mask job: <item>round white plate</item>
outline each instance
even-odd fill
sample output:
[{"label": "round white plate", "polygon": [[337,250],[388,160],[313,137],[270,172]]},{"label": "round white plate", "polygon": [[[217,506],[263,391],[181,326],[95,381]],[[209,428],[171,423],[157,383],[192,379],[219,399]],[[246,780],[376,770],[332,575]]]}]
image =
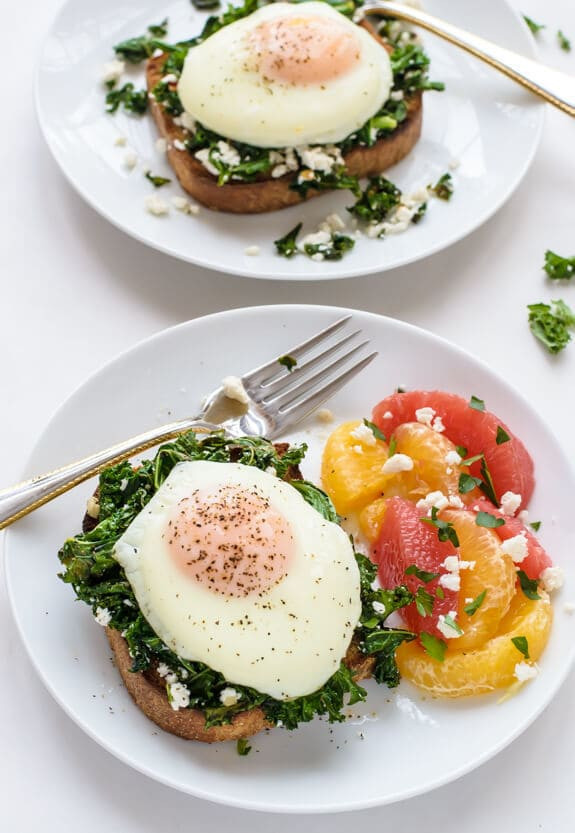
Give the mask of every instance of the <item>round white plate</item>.
[{"label": "round white plate", "polygon": [[[461,239],[490,217],[512,193],[525,174],[539,142],[544,108],[535,98],[482,63],[429,34],[424,41],[431,58],[431,77],[447,84],[445,93],[425,93],[423,136],[409,157],[389,171],[389,177],[408,193],[433,182],[454,163],[455,194],[449,204],[433,199],[423,222],[385,240],[360,239],[342,261],[317,263],[302,255],[288,261],[276,254],[273,242],[303,220],[305,233],[315,230],[328,213],[336,211],[344,218],[354,198],[348,193],[328,194],[302,205],[264,215],[233,216],[202,209],[198,217],[184,216],[172,208],[169,216],[154,217],[144,209],[144,198],[155,190],[142,173],[149,166],[155,174],[173,176],[165,159],[155,151],[156,130],[150,117],[105,114],[102,65],[113,57],[112,44],[145,32],[147,26],[169,16],[169,39],[185,39],[199,32],[207,14],[195,11],[188,0],[174,0],[161,5],[155,0],[68,0],[59,14],[44,45],[37,73],[37,102],[40,123],[50,149],[70,183],[91,206],[119,228],[152,247],[182,259],[222,272],[267,279],[333,279],[384,271],[430,255]],[[534,40],[521,18],[502,0],[484,0],[480,3],[455,3],[451,0],[427,0],[426,7],[432,13],[529,56],[535,56]],[[136,169],[128,172],[123,161],[127,149],[113,144],[122,134],[141,159]],[[182,193],[175,182],[157,192],[163,198]],[[137,86],[142,86],[142,72],[138,68],[129,72]],[[258,244],[260,256],[246,256],[245,248]]]},{"label": "round white plate", "polygon": [[[245,808],[282,812],[340,811],[379,805],[422,793],[461,776],[502,749],[531,723],[555,694],[574,656],[573,619],[564,610],[564,601],[575,598],[574,534],[571,519],[575,478],[553,436],[525,400],[483,364],[441,339],[404,323],[363,312],[353,312],[353,318],[379,352],[379,357],[329,404],[338,421],[369,415],[373,405],[397,386],[447,389],[468,396],[476,393],[524,440],[536,459],[537,485],[532,502],[532,517],[543,520],[541,539],[566,574],[565,588],[556,596],[556,615],[550,642],[543,656],[540,675],[512,699],[498,706],[494,696],[453,702],[429,699],[405,682],[394,692],[369,681],[367,703],[354,706],[346,723],[333,725],[318,720],[291,733],[281,729],[254,737],[250,756],[238,757],[233,743],[206,745],[184,741],[158,730],[133,704],[111,662],[107,640],[86,606],[75,601],[72,589],[58,580],[57,551],[67,537],[78,532],[87,496],[93,491],[94,483],[85,484],[10,528],[6,538],[6,571],[12,608],[27,650],[46,686],[70,716],[94,739],[124,762],[161,782],[203,798]],[[196,412],[201,399],[227,374],[239,374],[285,351],[343,314],[340,308],[305,306],[278,306],[236,310],[209,316],[166,330],[117,358],[85,382],[56,413],[37,445],[26,468],[29,474],[49,469],[142,430],[156,422]],[[310,443],[304,474],[317,481],[321,449],[329,428],[312,419],[290,438]],[[541,766],[552,765],[552,749],[541,749]]]}]

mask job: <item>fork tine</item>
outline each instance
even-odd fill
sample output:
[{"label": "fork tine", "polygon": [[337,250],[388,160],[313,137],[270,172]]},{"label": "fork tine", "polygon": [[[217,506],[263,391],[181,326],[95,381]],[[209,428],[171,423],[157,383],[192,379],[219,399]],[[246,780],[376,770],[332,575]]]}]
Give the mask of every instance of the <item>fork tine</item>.
[{"label": "fork tine", "polygon": [[280,410],[276,424],[278,432],[283,431],[292,424],[300,421],[331,397],[356,375],[371,363],[378,353],[374,352],[352,366],[346,371],[318,389],[313,393],[299,402],[295,402]]},{"label": "fork tine", "polygon": [[[298,361],[304,357],[309,350],[314,348],[342,328],[351,319],[352,315],[346,315],[310,338],[287,350],[285,354],[291,356]],[[279,364],[277,358],[249,372],[241,377],[245,387],[253,385],[262,384],[271,381],[280,373],[287,376],[289,372]]]},{"label": "fork tine", "polygon": [[334,373],[341,369],[348,364],[350,359],[361,350],[366,347],[369,342],[365,341],[350,350],[335,360],[312,375],[300,381],[297,385],[286,388],[282,388],[275,396],[273,395],[268,398],[264,397],[261,403],[262,407],[281,412],[291,403],[303,398],[328,378],[332,377]]}]

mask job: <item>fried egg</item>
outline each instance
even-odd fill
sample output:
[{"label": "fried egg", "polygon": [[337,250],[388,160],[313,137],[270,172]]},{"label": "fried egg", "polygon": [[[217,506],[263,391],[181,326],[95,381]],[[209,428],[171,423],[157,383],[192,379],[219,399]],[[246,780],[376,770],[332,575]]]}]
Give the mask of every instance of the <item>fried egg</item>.
[{"label": "fried egg", "polygon": [[378,111],[389,96],[393,78],[388,54],[385,48],[366,31],[323,2],[310,2],[294,4],[278,2],[263,7],[249,16],[224,27],[188,52],[178,86],[178,93],[186,112],[205,126],[226,138],[261,147],[284,147],[339,142],[359,128]]},{"label": "fried egg", "polygon": [[115,556],[124,569],[144,617],[163,642],[181,658],[202,662],[223,675],[228,682],[248,686],[279,700],[306,695],[319,689],[339,667],[348,647],[361,612],[359,572],[348,536],[337,524],[325,520],[292,486],[267,472],[242,464],[193,461],[177,464],[162,485],[116,543]]}]

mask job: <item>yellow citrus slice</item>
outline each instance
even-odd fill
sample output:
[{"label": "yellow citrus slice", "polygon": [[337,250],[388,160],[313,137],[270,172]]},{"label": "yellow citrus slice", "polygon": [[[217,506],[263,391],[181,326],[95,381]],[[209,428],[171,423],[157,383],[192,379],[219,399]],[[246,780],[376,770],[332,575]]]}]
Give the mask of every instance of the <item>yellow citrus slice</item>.
[{"label": "yellow citrus slice", "polygon": [[374,437],[370,430],[360,420],[341,424],[330,434],[324,449],[322,461],[322,479],[323,487],[332,500],[338,512],[343,515],[359,508],[381,496],[391,477],[381,471],[388,457],[388,447],[386,443]]}]

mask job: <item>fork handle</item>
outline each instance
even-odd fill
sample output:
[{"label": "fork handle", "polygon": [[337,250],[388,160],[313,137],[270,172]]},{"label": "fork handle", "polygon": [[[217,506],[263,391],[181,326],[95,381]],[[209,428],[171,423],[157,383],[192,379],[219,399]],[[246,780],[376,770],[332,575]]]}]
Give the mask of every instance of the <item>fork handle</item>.
[{"label": "fork handle", "polygon": [[173,439],[185,431],[195,429],[210,431],[217,430],[218,427],[199,418],[191,418],[163,425],[48,473],[32,478],[0,491],[0,529],[5,528],[36,509],[102,471],[106,467],[120,462],[163,442]]},{"label": "fork handle", "polygon": [[498,45],[412,7],[394,2],[369,0],[356,12],[356,19],[369,15],[388,16],[416,24],[460,47],[481,59],[569,115],[575,116],[575,78]]}]

